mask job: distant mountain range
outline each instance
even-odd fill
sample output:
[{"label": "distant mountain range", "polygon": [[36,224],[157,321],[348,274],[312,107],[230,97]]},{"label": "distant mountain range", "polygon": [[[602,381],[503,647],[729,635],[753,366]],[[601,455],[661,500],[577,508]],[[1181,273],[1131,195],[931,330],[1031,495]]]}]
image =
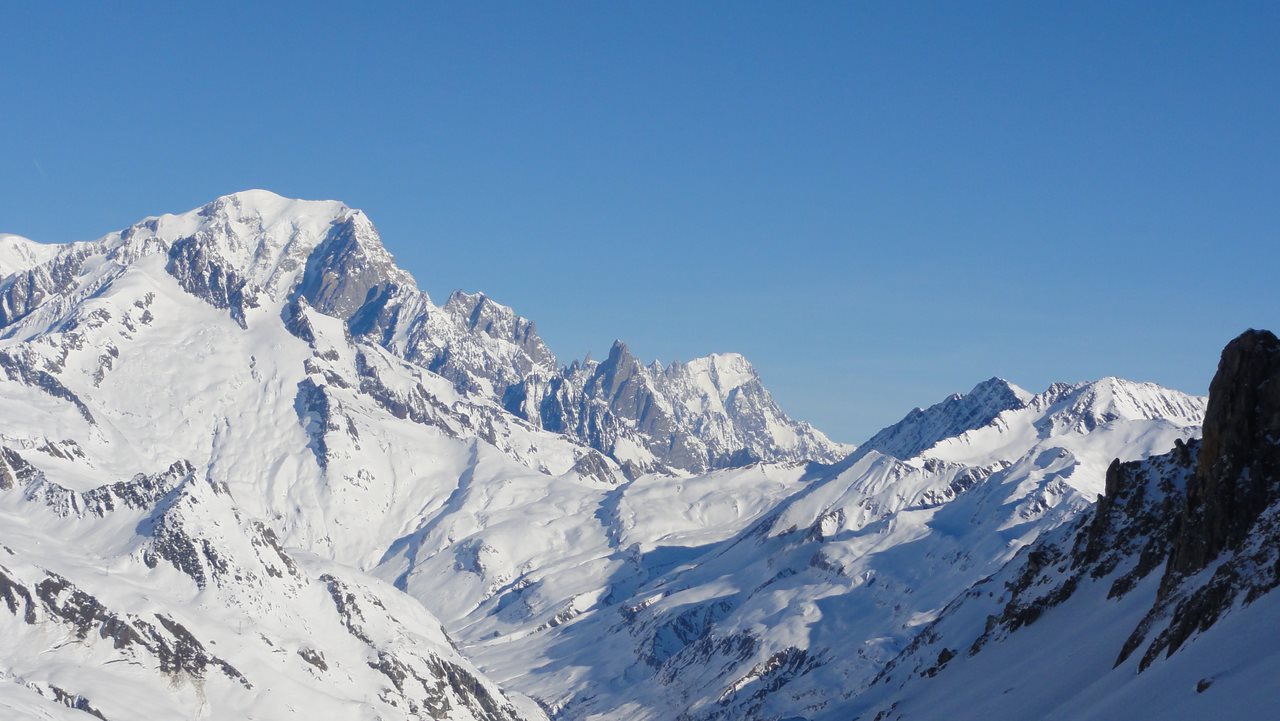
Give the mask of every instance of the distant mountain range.
[{"label": "distant mountain range", "polygon": [[54,246],[0,234],[0,630],[0,714],[7,718],[126,719],[212,718],[773,720],[986,718],[1122,718],[1151,703],[1164,718],[1245,717],[1274,705],[1276,584],[1280,355],[1274,335],[1251,331],[1229,345],[1208,399],[1113,377],[1030,392],[997,378],[907,415],[857,447],[840,444],[780,409],[746,358],[729,352],[665,366],[641,363],[618,341],[605,359],[560,363],[529,321],[483,294],[455,293],[438,307],[394,261],[367,216],[338,202],[292,200],[247,190],[184,214],[153,217],[93,241]]}]

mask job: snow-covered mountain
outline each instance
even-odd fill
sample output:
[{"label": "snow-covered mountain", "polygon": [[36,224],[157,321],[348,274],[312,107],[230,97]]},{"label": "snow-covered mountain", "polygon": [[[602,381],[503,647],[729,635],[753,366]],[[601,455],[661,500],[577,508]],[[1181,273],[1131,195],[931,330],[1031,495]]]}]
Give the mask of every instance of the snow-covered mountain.
[{"label": "snow-covered mountain", "polygon": [[1272,592],[1280,583],[1280,344],[1269,331],[1248,331],[1227,346],[1211,388],[1202,441],[1179,442],[1170,453],[1138,461],[1113,463],[1107,472],[1105,493],[1092,510],[1025,547],[1010,564],[953,600],[898,657],[884,666],[871,688],[823,719],[948,719],[960,716],[996,719],[1265,718],[1274,715],[1280,666],[1280,596]]},{"label": "snow-covered mountain", "polygon": [[0,326],[7,337],[36,330],[111,284],[134,265],[163,257],[166,271],[190,294],[224,310],[243,328],[250,312],[284,305],[293,314],[303,304],[343,321],[352,338],[381,346],[395,355],[452,381],[461,393],[501,403],[504,398],[529,397],[541,386],[554,383],[562,414],[509,399],[506,405],[537,426],[570,434],[636,470],[698,470],[756,461],[836,460],[849,450],[808,425],[788,418],[774,403],[750,365],[738,355],[716,356],[676,365],[667,373],[652,377],[627,353],[601,365],[589,361],[561,369],[530,321],[481,294],[454,293],[440,308],[395,264],[366,215],[336,202],[291,201],[260,190],[225,196],[194,212],[148,219],[96,241],[65,246],[43,246],[12,235],[0,239]]},{"label": "snow-covered mountain", "polygon": [[12,234],[0,233],[0,278],[14,273],[27,270],[50,259],[60,250],[60,246],[54,245],[40,244],[26,238]]},{"label": "snow-covered mountain", "polygon": [[[5,235],[0,245],[0,492],[5,505],[3,591],[15,632],[31,643],[12,646],[0,669],[34,695],[17,694],[14,708],[66,704],[121,718],[132,699],[119,685],[148,690],[147,715],[171,717],[184,707],[222,718],[278,715],[346,703],[372,718],[422,712],[454,718],[540,718],[538,707],[504,694],[459,655],[427,609],[450,603],[421,604],[364,574],[387,559],[420,553],[418,539],[453,510],[472,483],[483,496],[505,487],[588,503],[626,479],[623,467],[574,435],[546,430],[507,411],[500,400],[513,384],[564,373],[528,322],[483,296],[456,294],[438,308],[391,259],[366,216],[337,202],[295,201],[253,191],[225,196],[193,212],[149,218],[98,240],[57,246]],[[828,460],[841,448],[807,426],[785,419],[743,361],[735,376],[666,400],[687,410],[679,419],[707,437],[695,466],[736,463],[774,449],[816,448]],[[613,435],[605,449],[669,445],[675,430],[654,441],[619,406],[605,413]],[[746,426],[754,417],[725,413],[744,386],[766,402],[771,430]],[[704,451],[744,434],[756,439],[771,431],[780,438],[714,458]],[[668,456],[665,463],[630,459],[627,468],[674,468],[685,459]],[[76,677],[69,669],[102,666],[101,679]],[[58,645],[68,634],[86,643]]]},{"label": "snow-covered mountain", "polygon": [[644,472],[673,468],[698,472],[759,462],[837,461],[853,448],[832,443],[809,424],[790,420],[771,398],[753,367],[739,354],[717,354],[684,363],[677,362],[664,369],[657,362],[644,367],[621,341],[616,341],[605,361],[578,361],[551,377],[529,374],[520,384],[507,388],[504,398],[507,409],[540,427],[573,436],[619,461],[629,478]]},{"label": "snow-covered mountain", "polygon": [[1,712],[24,717],[287,718],[297,713],[357,718],[558,719],[815,719],[863,708],[889,691],[884,669],[923,647],[918,634],[945,621],[955,598],[1091,515],[1113,460],[1140,461],[1198,438],[1206,399],[1116,378],[1052,386],[1038,395],[996,378],[907,416],[854,450],[785,415],[743,357],[727,353],[668,366],[642,364],[619,342],[604,361],[559,363],[528,320],[481,294],[456,293],[438,307],[392,259],[365,214],[336,202],[295,201],[254,190],[220,198],[195,212],[154,217],[94,241],[55,246],[0,235],[0,623],[15,642],[0,653]]},{"label": "snow-covered mountain", "polygon": [[[544,714],[529,700],[506,695],[463,657],[425,607],[361,571],[435,495],[444,498],[468,463],[494,455],[522,474],[542,475],[521,461],[545,444],[540,460],[562,473],[590,451],[515,422],[497,404],[461,398],[450,383],[373,346],[353,345],[341,320],[315,311],[313,302],[336,313],[378,285],[409,279],[390,264],[363,216],[336,203],[303,203],[254,192],[224,198],[194,213],[153,218],[99,240],[6,256],[14,271],[0,280],[0,455],[0,594],[9,613],[0,613],[8,643],[0,653],[6,709],[39,717],[59,704],[110,718],[282,718],[299,714],[361,718],[539,719]],[[338,278],[313,261],[318,253],[355,267],[383,264],[379,274],[350,272]],[[326,437],[341,433],[349,446]],[[364,442],[365,458],[351,458]],[[367,241],[352,251],[353,236]]]},{"label": "snow-covered mountain", "polygon": [[462,603],[442,615],[476,661],[514,688],[542,699],[558,718],[692,719],[806,719],[864,688],[956,594],[993,572],[1041,534],[1088,510],[1114,458],[1140,459],[1196,436],[1205,400],[1155,386],[1110,378],[1091,383],[1055,386],[1035,395],[996,379],[923,411],[914,411],[839,465],[802,468],[761,467],[753,472],[717,472],[691,480],[646,476],[619,487],[597,516],[610,525],[607,548],[582,523],[569,557],[535,553],[514,537],[472,523],[473,515],[518,527],[519,520],[485,504],[472,505],[437,532],[435,557],[418,557],[423,586],[410,582],[407,590],[423,597],[466,549],[482,549],[479,563],[467,565],[469,577],[442,581]]}]

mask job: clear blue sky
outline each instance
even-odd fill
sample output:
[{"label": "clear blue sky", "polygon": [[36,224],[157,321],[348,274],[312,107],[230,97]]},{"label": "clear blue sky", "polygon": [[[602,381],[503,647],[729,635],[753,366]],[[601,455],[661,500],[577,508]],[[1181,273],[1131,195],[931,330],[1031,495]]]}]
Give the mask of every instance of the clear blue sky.
[{"label": "clear blue sky", "polygon": [[485,291],[533,319],[561,359],[601,352],[618,336],[643,358],[669,361],[717,351],[740,351],[753,360],[783,407],[843,440],[858,441],[905,412],[997,374],[1038,391],[1050,382],[1118,375],[1204,392],[1222,344],[1245,327],[1280,325],[1280,3],[1182,3],[459,3],[299,4],[10,2],[0,6],[0,229],[51,242],[95,237],[147,215],[189,209],[227,192],[258,186],[295,197],[337,198],[368,211],[394,254],[438,300],[456,287]]}]

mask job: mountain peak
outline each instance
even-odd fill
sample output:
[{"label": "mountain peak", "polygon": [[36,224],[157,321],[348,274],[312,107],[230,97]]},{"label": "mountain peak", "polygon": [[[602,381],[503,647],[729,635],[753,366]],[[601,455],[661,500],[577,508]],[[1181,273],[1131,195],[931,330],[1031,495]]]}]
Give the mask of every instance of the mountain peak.
[{"label": "mountain peak", "polygon": [[[485,293],[456,290],[448,297],[440,315],[447,319],[452,328],[446,329],[443,323],[437,322],[433,325],[440,334],[454,337],[455,344],[474,346],[465,354],[478,358],[494,358],[513,354],[519,357],[519,361],[510,360],[521,367],[520,375],[535,371],[540,375],[550,374],[556,366],[555,356],[538,335],[535,322],[518,314],[512,307],[497,302]],[[465,339],[470,335],[475,340],[482,336],[490,340],[476,344]],[[482,360],[473,372],[485,373],[485,364]],[[503,388],[519,380],[513,377],[500,384]]]},{"label": "mountain peak", "polygon": [[856,460],[872,450],[901,459],[910,458],[928,449],[941,441],[988,425],[1004,412],[1025,407],[1033,395],[1002,378],[994,377],[977,384],[968,394],[955,394],[925,409],[914,409],[898,422],[880,431],[860,447],[850,460]]},{"label": "mountain peak", "polygon": [[[381,267],[395,268],[367,216],[338,201],[326,200],[318,201],[287,198],[266,190],[247,190],[221,196],[199,208],[185,213],[148,218],[121,233],[121,240],[141,246],[158,239],[171,249],[186,246],[181,252],[200,268],[217,267],[281,300],[297,285],[324,285],[316,274],[326,274],[336,281],[353,270],[349,266],[354,258],[362,257]],[[318,308],[327,313],[326,303],[308,298]],[[408,276],[395,269],[402,283]]]},{"label": "mountain peak", "polygon": [[348,217],[355,212],[344,203],[334,200],[310,200],[290,198],[263,189],[251,189],[220,196],[193,211],[179,214],[175,217],[196,217],[208,220],[218,219],[244,223],[255,221],[261,229],[288,223],[302,223],[309,219],[318,219],[325,224]]},{"label": "mountain peak", "polygon": [[472,307],[487,302],[493,302],[485,292],[481,291],[470,292],[460,289],[456,289],[450,293],[446,301],[445,306],[455,305],[459,306]]},{"label": "mountain peak", "polygon": [[1198,425],[1203,417],[1205,402],[1203,397],[1194,396],[1149,382],[1139,382],[1111,376],[1094,381],[1073,385],[1055,384],[1034,399],[1033,403],[1050,410],[1040,424],[1045,433],[1085,432],[1099,425],[1113,421],[1165,419],[1180,425]]},{"label": "mountain peak", "polygon": [[752,365],[742,354],[732,352],[725,353],[713,353],[703,357],[692,360],[688,364],[703,364],[721,371],[731,372],[754,372]]},{"label": "mountain peak", "polygon": [[605,364],[616,366],[631,361],[638,362],[632,354],[627,344],[623,340],[615,339],[608,354]]},{"label": "mountain peak", "polygon": [[57,244],[43,244],[15,234],[0,233],[0,278],[18,272],[28,270],[54,257],[64,246]]},{"label": "mountain peak", "polygon": [[681,364],[673,364],[669,371],[668,375],[679,375],[686,374],[694,379],[696,384],[707,393],[714,392],[723,402],[734,391],[754,382],[759,383],[759,378],[754,368],[745,357],[737,353],[719,353],[697,358]]},{"label": "mountain peak", "polygon": [[504,331],[508,335],[515,333],[518,326],[524,336],[535,333],[533,321],[518,315],[512,307],[498,302],[484,292],[468,292],[461,290],[455,290],[449,295],[443,308],[448,312],[454,314],[463,319],[473,329],[492,329],[495,324],[502,326]]},{"label": "mountain peak", "polygon": [[1007,398],[1011,396],[1024,404],[1028,402],[1033,398],[1034,394],[1001,377],[993,377],[975,385],[964,397],[975,399],[1002,398]]},{"label": "mountain peak", "polygon": [[251,188],[222,195],[212,201],[207,205],[214,205],[233,204],[239,206],[246,204],[257,205],[283,204],[295,201],[295,200],[269,190],[257,188]]},{"label": "mountain peak", "polygon": [[[536,425],[576,435],[603,453],[633,458],[639,467],[696,470],[753,460],[836,460],[850,450],[786,415],[774,403],[749,362],[738,353],[714,354],[685,363],[642,365],[623,341],[615,341],[603,363],[587,360],[564,369],[536,332],[536,324],[484,293],[457,291],[437,307],[385,248],[367,215],[339,201],[293,199],[259,188],[222,195],[194,210],[146,218],[126,229],[77,246],[73,252],[53,247],[58,271],[0,291],[0,327],[28,315],[49,299],[64,298],[70,305],[95,295],[121,270],[147,258],[164,260],[162,271],[190,295],[227,312],[241,329],[285,315],[293,318],[301,304],[342,321],[354,340],[375,345],[449,380],[462,393],[485,397]],[[0,249],[0,266],[22,267],[38,261],[27,249],[43,247],[16,238]],[[55,307],[37,322],[57,323]],[[608,417],[599,416],[601,404],[608,409]],[[153,272],[150,260],[142,272]]]}]

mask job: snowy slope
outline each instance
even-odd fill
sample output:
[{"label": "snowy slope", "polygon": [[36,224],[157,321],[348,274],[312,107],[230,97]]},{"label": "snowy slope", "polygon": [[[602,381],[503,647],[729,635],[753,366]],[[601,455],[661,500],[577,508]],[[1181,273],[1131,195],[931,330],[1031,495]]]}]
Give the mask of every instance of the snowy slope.
[{"label": "snowy slope", "polygon": [[[530,702],[506,696],[457,653],[439,625],[421,605],[360,572],[425,508],[443,502],[471,457],[499,456],[498,473],[543,476],[521,460],[528,454],[564,473],[588,450],[513,422],[496,404],[460,398],[452,385],[373,347],[353,347],[340,321],[317,313],[295,289],[310,287],[309,258],[336,236],[368,231],[360,215],[335,203],[304,203],[253,192],[226,198],[189,215],[154,218],[97,241],[74,246],[0,283],[11,319],[0,342],[0,500],[5,558],[0,562],[11,644],[0,668],[31,695],[13,695],[13,708],[56,701],[89,706],[110,718],[150,717],[273,718],[345,708],[344,718],[542,718]],[[328,282],[313,285],[316,302],[340,303],[349,287]],[[474,452],[478,434],[490,437],[484,451]]]},{"label": "snowy slope", "polygon": [[[0,709],[16,715],[38,695],[108,719],[143,718],[279,719],[314,715],[358,719],[402,718],[501,719],[542,718],[529,701],[509,699],[459,654],[437,622],[425,610],[394,590],[353,570],[298,552],[285,551],[269,527],[241,515],[227,486],[194,476],[193,467],[180,461],[158,475],[137,477],[81,494],[56,485],[12,450],[5,450],[4,473],[20,481],[0,494],[0,595],[10,613],[0,613],[6,643],[0,653],[8,701],[0,696]],[[13,683],[30,693],[14,693]]]},{"label": "snowy slope", "polygon": [[52,258],[63,248],[59,245],[51,244],[42,244],[14,234],[0,233],[0,277],[27,270]]}]

